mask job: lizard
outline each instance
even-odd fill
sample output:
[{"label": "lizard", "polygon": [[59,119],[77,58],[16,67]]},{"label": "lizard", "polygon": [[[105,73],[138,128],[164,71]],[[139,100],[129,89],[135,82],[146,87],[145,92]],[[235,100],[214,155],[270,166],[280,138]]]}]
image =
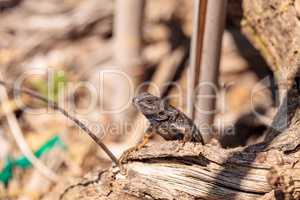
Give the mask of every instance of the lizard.
[{"label": "lizard", "polygon": [[150,125],[146,131],[145,139],[149,138],[154,131],[166,140],[183,140],[183,142],[190,142],[188,141],[204,143],[203,137],[192,120],[188,117],[181,111],[169,104],[161,98],[153,95],[147,92],[142,92],[137,96],[133,98],[133,104],[149,121]]}]

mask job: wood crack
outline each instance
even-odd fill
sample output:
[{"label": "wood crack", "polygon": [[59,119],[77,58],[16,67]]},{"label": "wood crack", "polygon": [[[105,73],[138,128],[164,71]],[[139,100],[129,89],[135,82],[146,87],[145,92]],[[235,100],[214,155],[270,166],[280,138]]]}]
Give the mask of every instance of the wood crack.
[{"label": "wood crack", "polygon": [[101,171],[97,174],[99,175],[95,178],[97,179],[91,180],[89,180],[85,182],[80,182],[76,184],[68,186],[61,195],[60,194],[59,200],[62,200],[66,194],[67,193],[71,190],[77,187],[86,187],[91,184],[94,184],[100,181],[101,179],[102,174],[106,171]]}]

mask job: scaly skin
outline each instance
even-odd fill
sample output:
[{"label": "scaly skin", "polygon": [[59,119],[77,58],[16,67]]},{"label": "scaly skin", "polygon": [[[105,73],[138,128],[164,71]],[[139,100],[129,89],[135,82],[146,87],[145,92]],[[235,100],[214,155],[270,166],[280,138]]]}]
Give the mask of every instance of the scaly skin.
[{"label": "scaly skin", "polygon": [[182,140],[185,142],[191,141],[196,142],[200,142],[204,145],[203,139],[200,132],[195,125],[192,120],[185,115],[185,114],[169,104],[160,98],[146,92],[139,94],[139,95],[133,99],[133,103],[138,110],[149,120],[150,124],[149,130],[156,132],[162,137],[166,140]]}]

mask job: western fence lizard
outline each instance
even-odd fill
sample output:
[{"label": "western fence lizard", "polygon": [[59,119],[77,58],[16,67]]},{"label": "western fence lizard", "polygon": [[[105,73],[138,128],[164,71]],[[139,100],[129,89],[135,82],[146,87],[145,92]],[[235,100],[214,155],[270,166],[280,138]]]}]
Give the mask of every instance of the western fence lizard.
[{"label": "western fence lizard", "polygon": [[150,127],[148,128],[147,132],[151,131],[151,132],[155,131],[162,137],[166,140],[182,140],[185,142],[191,141],[205,143],[200,132],[195,125],[192,120],[185,115],[185,114],[174,107],[170,105],[164,100],[149,93],[144,92],[133,98],[133,103],[138,110],[147,118],[150,123]]}]

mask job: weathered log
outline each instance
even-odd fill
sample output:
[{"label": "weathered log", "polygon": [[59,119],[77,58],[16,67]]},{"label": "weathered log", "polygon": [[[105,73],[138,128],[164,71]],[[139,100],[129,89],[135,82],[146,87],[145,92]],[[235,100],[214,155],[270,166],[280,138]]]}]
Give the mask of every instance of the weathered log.
[{"label": "weathered log", "polygon": [[[113,168],[103,172],[101,176],[99,174],[90,180],[97,180],[92,182],[86,183],[80,182],[80,184],[69,187],[62,195],[62,199],[79,199],[85,195],[92,199],[116,199],[125,194],[128,199],[161,199],[195,199],[199,198],[204,199],[257,199],[272,191],[272,187],[269,183],[269,179],[272,166],[280,166],[294,170],[294,173],[285,173],[283,179],[290,180],[290,189],[288,194],[293,197],[298,195],[296,188],[300,185],[294,184],[300,179],[299,168],[292,168],[290,163],[298,162],[295,155],[284,155],[280,151],[274,150],[257,153],[253,152],[254,148],[241,148],[225,150],[213,145],[202,146],[202,144],[174,142],[167,142],[160,145],[152,145],[130,153],[124,161],[123,165],[125,174]],[[276,177],[283,177],[282,173]]]}]

